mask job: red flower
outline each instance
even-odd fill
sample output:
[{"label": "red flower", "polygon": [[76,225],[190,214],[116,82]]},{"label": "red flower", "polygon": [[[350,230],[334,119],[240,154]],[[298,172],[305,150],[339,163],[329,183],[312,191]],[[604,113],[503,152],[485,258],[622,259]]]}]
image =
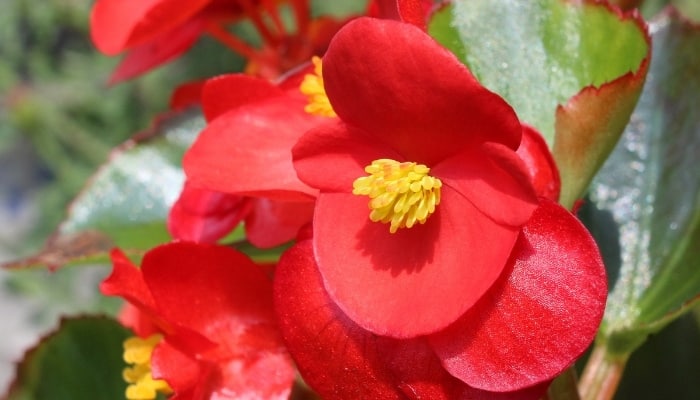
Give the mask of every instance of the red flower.
[{"label": "red flower", "polygon": [[[164,336],[150,358],[150,368],[154,379],[165,380],[175,393],[174,399],[243,398],[280,399],[288,397],[294,376],[293,368],[279,336],[272,308],[271,283],[264,272],[243,255],[229,248],[199,245],[188,243],[176,243],[158,247],[148,252],[143,260],[141,269],[136,268],[119,250],[112,253],[114,271],[100,286],[103,293],[122,297],[139,310],[140,318],[128,313],[138,336],[145,338],[156,331]],[[151,347],[158,337],[150,337]],[[137,341],[136,346],[143,345],[143,341]]]},{"label": "red flower", "polygon": [[[527,177],[527,169],[515,152],[520,143],[522,127],[512,109],[499,97],[483,88],[459,61],[420,30],[410,25],[391,21],[360,19],[351,23],[337,35],[324,59],[324,80],[327,93],[334,109],[342,121],[314,129],[302,137],[294,149],[294,165],[301,180],[320,190],[314,217],[314,243],[317,261],[330,295],[353,320],[375,333],[397,337],[411,337],[436,331],[453,322],[475,303],[497,279],[505,265],[522,226],[537,206],[536,197]],[[413,173],[417,182],[425,176],[415,196],[421,200],[404,212],[388,212],[387,218],[396,218],[391,227],[369,220],[368,197],[354,194],[352,189],[382,192],[383,188],[367,180],[357,181],[371,170],[409,169],[414,162]],[[441,287],[441,296],[432,295],[435,287]],[[411,310],[414,318],[405,318],[404,310]],[[375,203],[376,215],[384,212]],[[420,206],[435,212],[419,211]]]},{"label": "red flower", "polygon": [[[206,190],[196,196],[229,196],[217,198],[225,201],[239,199],[239,207],[245,207],[245,212],[234,211],[244,218],[247,237],[250,242],[259,247],[271,247],[293,239],[300,227],[311,221],[316,191],[299,181],[292,165],[291,148],[301,135],[310,128],[326,121],[324,117],[313,116],[304,111],[306,99],[298,90],[305,70],[275,84],[262,79],[239,74],[219,77],[208,81],[202,92],[203,109],[209,123],[186,155],[183,163],[189,183]],[[180,231],[179,237],[183,238],[182,231],[195,232],[184,238],[195,239],[199,231],[191,219],[179,217],[170,213],[171,232]],[[220,203],[212,209],[221,211],[225,204]],[[173,210],[189,195],[183,194]]]},{"label": "red flower", "polygon": [[[331,37],[344,22],[333,18],[321,17],[311,20],[308,0],[267,1],[255,0],[124,0],[99,0],[93,7],[91,17],[91,38],[99,50],[108,55],[114,55],[127,51],[127,55],[109,80],[114,83],[137,76],[186,52],[204,34],[209,34],[235,52],[247,58],[249,62],[247,69],[249,73],[269,78],[273,78],[309,59],[312,55],[323,53]],[[262,48],[255,48],[231,34],[225,29],[225,25],[236,22],[247,17],[254,24],[263,42]],[[296,23],[295,31],[287,32],[279,12],[280,3],[290,3]]]},{"label": "red flower", "polygon": [[[308,383],[325,395],[348,399],[373,383],[385,387],[376,398],[393,398],[399,392],[428,397],[499,397],[490,392],[511,392],[541,384],[523,397],[537,396],[546,383],[574,361],[591,342],[603,313],[607,284],[598,250],[589,234],[565,209],[545,199],[538,200],[531,183],[532,172],[517,154],[523,128],[512,109],[499,97],[482,87],[457,59],[415,26],[391,21],[359,19],[348,24],[336,36],[323,60],[325,89],[339,121],[309,130],[293,149],[294,165],[301,180],[320,190],[314,213],[313,238],[300,244],[281,261],[277,273],[276,304],[287,343]],[[310,340],[317,347],[336,354],[321,358],[311,355]],[[348,336],[348,351],[330,348]],[[355,372],[344,372],[341,359],[350,359]],[[422,365],[414,371],[402,364]],[[547,157],[534,154],[537,163]],[[531,153],[540,147],[528,146]]]}]

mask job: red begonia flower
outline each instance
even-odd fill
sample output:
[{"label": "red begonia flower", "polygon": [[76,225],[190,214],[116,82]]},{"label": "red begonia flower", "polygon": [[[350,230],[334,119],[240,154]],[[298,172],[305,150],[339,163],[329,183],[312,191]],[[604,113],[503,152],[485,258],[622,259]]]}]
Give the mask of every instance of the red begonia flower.
[{"label": "red begonia flower", "polygon": [[166,380],[174,391],[177,399],[242,398],[279,399],[288,397],[295,372],[279,335],[272,306],[272,284],[264,272],[244,255],[229,248],[181,242],[156,247],[145,255],[139,270],[119,250],[112,253],[114,268],[112,273],[100,286],[104,294],[121,296],[152,320],[163,335],[162,341],[155,349],[150,361],[154,378]]},{"label": "red begonia flower", "polygon": [[[294,238],[299,228],[311,221],[316,190],[300,182],[292,165],[291,148],[301,135],[310,128],[327,120],[304,112],[305,99],[297,89],[303,73],[298,73],[276,84],[262,79],[240,74],[218,77],[207,82],[202,90],[203,111],[209,123],[186,154],[183,162],[188,181],[199,187],[212,192],[245,199],[246,210],[243,216],[248,240],[258,247],[270,247],[284,243]],[[174,220],[171,212],[171,225],[184,225],[186,221]]]},{"label": "red begonia flower", "polygon": [[[275,305],[284,339],[305,381],[323,397],[338,399],[373,398],[382,399],[420,398],[441,399],[538,399],[554,377],[574,362],[592,341],[603,314],[607,290],[604,269],[596,245],[586,230],[570,213],[551,201],[544,200],[523,228],[505,268],[494,285],[455,323],[443,330],[423,337],[400,339],[377,336],[352,321],[338,306],[328,292],[314,253],[312,239],[302,239],[281,258],[276,270],[274,291]],[[444,288],[436,286],[429,289],[439,298]],[[408,320],[414,316],[411,309],[401,315]]]},{"label": "red begonia flower", "polygon": [[[482,87],[465,67],[454,56],[415,26],[399,22],[362,18],[349,23],[336,35],[323,59],[323,75],[327,95],[340,121],[313,129],[302,137],[293,150],[294,165],[301,180],[320,191],[314,215],[314,251],[325,286],[331,297],[352,320],[374,333],[401,338],[414,337],[443,329],[476,303],[501,274],[522,226],[528,220],[538,203],[525,166],[515,152],[520,143],[522,127],[511,107],[499,97]],[[442,181],[440,201],[434,212],[419,224],[390,233],[390,226],[369,220],[368,198],[353,194],[354,180],[367,175],[366,169],[373,161],[383,159],[422,164],[431,169],[429,175]]]}]

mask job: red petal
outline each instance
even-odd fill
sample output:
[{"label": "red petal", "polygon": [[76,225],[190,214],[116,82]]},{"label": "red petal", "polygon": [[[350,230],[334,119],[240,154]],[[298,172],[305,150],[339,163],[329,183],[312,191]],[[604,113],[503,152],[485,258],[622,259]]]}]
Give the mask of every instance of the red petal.
[{"label": "red petal", "polygon": [[113,296],[120,296],[140,308],[152,308],[154,305],[154,301],[148,288],[143,279],[142,273],[126,256],[120,249],[114,249],[110,254],[113,266],[113,271],[100,285],[100,290],[104,295]]},{"label": "red petal", "polygon": [[272,321],[271,283],[264,273],[249,259],[243,254],[229,248],[209,245],[201,245],[185,242],[179,242],[160,246],[148,252],[142,261],[142,271],[159,311],[169,320],[180,325],[187,326],[206,335],[238,320],[247,318],[251,321]]},{"label": "red petal", "polygon": [[192,81],[181,85],[177,87],[171,96],[169,107],[172,110],[180,110],[187,107],[201,104],[201,93],[206,81],[200,80],[196,81]]},{"label": "red petal", "polygon": [[294,375],[293,370],[277,330],[272,305],[272,284],[263,271],[243,254],[229,248],[181,242],[158,247],[145,255],[143,262],[143,273],[160,312],[171,321],[190,328],[203,334],[219,346],[214,351],[199,354],[198,359],[216,363],[218,367],[216,379],[203,382],[212,393],[238,393],[264,395],[284,396],[289,392]]},{"label": "red petal", "polygon": [[582,353],[594,338],[603,314],[607,292],[605,272],[599,252],[589,233],[575,218],[559,205],[543,199],[541,207],[536,210],[515,247],[512,260],[499,282],[470,310],[456,323],[445,330],[431,336],[431,343],[447,370],[468,384],[485,390],[500,391],[512,391],[551,379],[573,363]]},{"label": "red petal", "polygon": [[236,108],[273,97],[284,95],[284,91],[270,82],[266,80],[242,74],[230,74],[208,79],[204,87],[202,97],[203,110],[207,120],[212,121],[216,118]]},{"label": "red petal", "polygon": [[402,340],[379,337],[361,328],[346,317],[332,302],[325,290],[313,258],[311,240],[301,242],[283,255],[276,272],[275,285],[275,305],[285,339],[304,379],[322,398],[345,399],[415,399],[526,400],[539,398],[546,389],[545,385],[516,393],[490,393],[471,388],[447,373],[423,338]]},{"label": "red petal", "polygon": [[368,132],[378,140],[385,142],[405,158],[431,166],[475,143],[486,141],[500,142],[515,150],[520,142],[521,126],[513,110],[501,98],[482,87],[460,61],[421,30],[412,25],[388,20],[361,18],[349,23],[338,32],[324,57],[323,74],[326,91],[336,112],[344,122]]},{"label": "red petal", "polygon": [[363,169],[374,160],[382,158],[388,158],[400,161],[405,161],[400,155],[380,143],[374,142],[372,138],[363,132],[345,125],[336,119],[326,124],[311,130],[302,136],[292,150],[294,164],[298,177],[309,186],[325,191],[351,193],[353,186],[353,181],[360,177],[367,175]]},{"label": "red petal", "polygon": [[145,313],[139,308],[128,302],[126,302],[122,307],[119,313],[118,318],[119,322],[126,327],[130,328],[137,336],[144,338],[160,332],[159,328],[152,320],[149,315]]},{"label": "red petal", "polygon": [[301,227],[311,222],[315,203],[313,201],[295,202],[278,201],[262,198],[251,200],[253,208],[245,222],[246,238],[255,246],[261,248],[268,248],[280,245],[290,241],[296,237]]},{"label": "red petal", "polygon": [[178,26],[194,15],[212,0],[192,0],[185,2],[178,0],[101,0],[96,2],[92,10],[90,23],[92,40],[101,52],[111,55],[115,55],[129,47],[143,43]]},{"label": "red petal", "polygon": [[304,241],[284,253],[278,265],[275,277],[275,307],[285,340],[303,378],[321,397],[340,400],[369,399],[402,399],[401,393],[393,386],[390,374],[384,367],[376,351],[375,336],[355,325],[336,308],[324,290],[314,263],[310,241]]},{"label": "red petal", "polygon": [[517,153],[524,162],[526,166],[536,192],[538,196],[545,197],[554,201],[558,201],[561,185],[561,183],[558,169],[551,153],[543,137],[533,128],[529,126],[523,125],[523,134],[521,143]]},{"label": "red petal", "polygon": [[151,360],[151,365],[152,375],[154,379],[164,379],[177,394],[182,395],[182,392],[192,389],[195,385],[208,371],[200,366],[198,362],[191,357],[181,352],[167,342],[167,341],[163,341],[154,349]]},{"label": "red petal", "polygon": [[316,191],[302,183],[297,177],[292,164],[292,146],[305,131],[319,123],[318,117],[313,117],[303,111],[303,105],[287,97],[276,97],[266,101],[239,108],[221,116],[208,125],[185,155],[183,164],[188,178],[198,186],[221,192],[243,195],[278,198],[285,200],[306,200],[316,195]]},{"label": "red petal", "polygon": [[250,211],[249,199],[243,197],[202,189],[186,182],[181,195],[171,208],[168,217],[168,229],[173,237],[182,240],[209,243],[214,243],[230,232]]},{"label": "red petal", "polygon": [[493,143],[485,143],[475,150],[460,153],[433,167],[431,174],[441,179],[443,183],[458,192],[478,209],[498,223],[515,227],[519,227],[527,221],[537,207],[538,202],[524,164],[514,151],[499,144]]},{"label": "red petal", "polygon": [[117,68],[110,77],[109,83],[114,84],[132,78],[148,71],[174,58],[188,50],[195,42],[201,34],[203,27],[203,20],[193,20],[177,29],[167,32],[163,35],[143,44],[134,47],[130,49],[126,57],[122,60]]},{"label": "red petal", "polygon": [[505,266],[518,234],[518,229],[495,224],[454,191],[443,186],[442,200],[435,213],[429,217],[426,223],[391,234],[388,225],[370,221],[366,197],[349,194],[321,194],[317,200],[314,221],[314,246],[317,262],[330,296],[351,319],[364,328],[381,335],[405,338],[431,333],[444,328],[458,318],[482,296],[498,277]]}]

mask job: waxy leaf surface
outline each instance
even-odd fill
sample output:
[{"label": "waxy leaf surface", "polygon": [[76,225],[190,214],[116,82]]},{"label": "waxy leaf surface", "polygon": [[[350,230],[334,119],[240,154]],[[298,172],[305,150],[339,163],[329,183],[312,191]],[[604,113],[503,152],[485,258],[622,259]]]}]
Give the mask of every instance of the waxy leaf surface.
[{"label": "waxy leaf surface", "polygon": [[31,399],[36,400],[123,400],[126,384],[122,377],[122,371],[126,365],[122,359],[123,341],[130,335],[128,330],[115,321],[102,317],[85,317],[64,320],[58,330],[43,339],[39,345],[29,351],[17,369],[17,375],[7,394],[7,400]]},{"label": "waxy leaf surface", "polygon": [[700,151],[700,116],[697,112],[700,101],[700,27],[683,22],[674,12],[667,12],[652,24],[654,51],[648,81],[631,122],[617,147],[592,185],[590,207],[583,210],[589,226],[600,244],[612,279],[616,278],[601,332],[612,353],[627,353],[643,342],[648,334],[657,331],[684,312],[700,292],[700,169],[697,164]]},{"label": "waxy leaf surface", "polygon": [[582,194],[595,172],[612,149],[626,123],[637,99],[645,77],[649,45],[642,21],[632,15],[621,15],[606,5],[583,1],[579,4],[558,0],[519,1],[515,0],[459,0],[434,15],[428,27],[432,36],[455,53],[472,71],[482,84],[504,97],[514,108],[522,120],[538,129],[552,148],[562,176],[562,204],[568,208]]}]

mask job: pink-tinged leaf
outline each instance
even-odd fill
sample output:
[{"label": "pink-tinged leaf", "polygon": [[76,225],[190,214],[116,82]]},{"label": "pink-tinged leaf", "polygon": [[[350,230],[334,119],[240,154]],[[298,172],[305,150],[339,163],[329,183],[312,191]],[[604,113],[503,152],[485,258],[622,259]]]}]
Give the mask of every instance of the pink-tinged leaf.
[{"label": "pink-tinged leaf", "polygon": [[173,237],[181,240],[208,243],[214,243],[226,235],[242,221],[250,211],[250,204],[249,199],[239,196],[222,193],[199,188],[186,182],[181,195],[171,208],[168,218],[168,229]]},{"label": "pink-tinged leaf", "polygon": [[360,326],[377,334],[401,338],[408,338],[435,332],[444,328],[458,318],[481,297],[495,281],[504,267],[520,229],[496,224],[456,192],[443,186],[441,203],[424,224],[390,233],[388,224],[370,221],[366,197],[343,193],[321,194],[317,200],[314,219],[314,251],[327,290],[330,296],[347,315]]},{"label": "pink-tinged leaf", "polygon": [[524,125],[522,140],[517,153],[524,162],[533,185],[538,196],[547,198],[554,201],[558,201],[561,187],[561,181],[557,166],[549,149],[543,137],[532,127]]},{"label": "pink-tinged leaf", "polygon": [[516,245],[510,262],[500,279],[473,308],[449,328],[430,337],[431,343],[446,369],[469,385],[486,390],[499,391],[511,391],[548,381],[572,364],[583,352],[592,341],[602,318],[607,292],[605,271],[597,246],[588,232],[570,213],[557,204],[544,199],[525,228]]},{"label": "pink-tinged leaf", "polygon": [[[569,208],[580,198],[595,174],[610,154],[627,124],[642,90],[649,64],[650,51],[637,69],[599,87],[588,86],[566,103],[556,108],[555,138],[552,152],[560,171],[562,185],[560,203]],[[646,36],[647,42],[651,43],[650,37]]]}]

